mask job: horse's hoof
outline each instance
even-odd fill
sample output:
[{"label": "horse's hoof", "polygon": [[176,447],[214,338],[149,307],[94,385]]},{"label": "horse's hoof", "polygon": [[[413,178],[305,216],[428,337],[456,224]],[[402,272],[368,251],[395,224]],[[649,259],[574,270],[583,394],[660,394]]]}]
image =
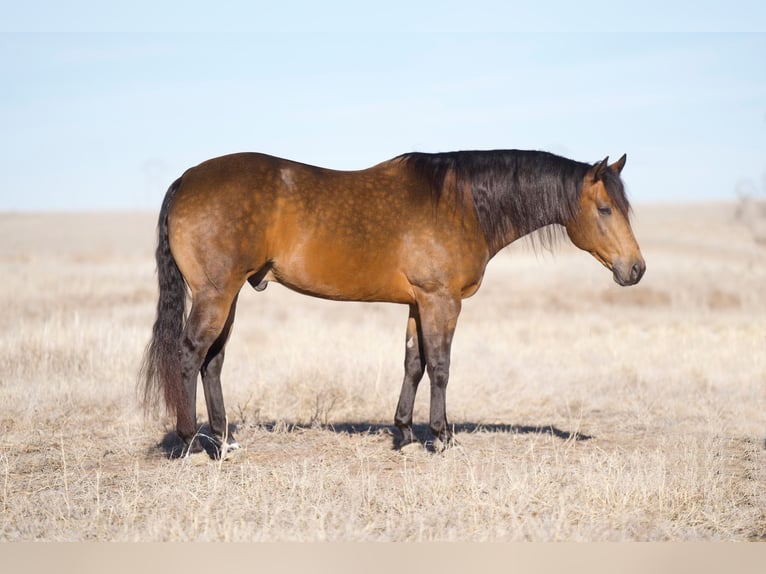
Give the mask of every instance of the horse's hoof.
[{"label": "horse's hoof", "polygon": [[438,453],[443,453],[447,451],[462,450],[460,444],[451,437],[444,441],[441,439],[437,438],[434,440],[433,445],[434,451]]},{"label": "horse's hoof", "polygon": [[245,452],[236,441],[225,445],[222,453],[221,454],[221,460],[228,461],[239,459],[243,457]]},{"label": "horse's hoof", "polygon": [[230,442],[226,442],[222,444],[220,448],[223,456],[230,451],[238,450],[241,448],[239,444],[235,439]]}]

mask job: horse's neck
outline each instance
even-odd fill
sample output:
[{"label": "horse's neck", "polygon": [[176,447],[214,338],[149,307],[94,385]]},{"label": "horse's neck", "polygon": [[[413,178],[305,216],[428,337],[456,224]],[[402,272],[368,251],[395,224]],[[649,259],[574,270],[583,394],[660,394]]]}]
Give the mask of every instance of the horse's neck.
[{"label": "horse's neck", "polygon": [[[539,205],[532,205],[534,201],[541,202],[542,206],[546,205],[544,197],[532,198],[528,196],[518,198],[499,198],[495,197],[484,205],[479,201],[474,200],[480,225],[487,241],[492,256],[518,239],[527,237],[534,243],[539,243],[544,246],[551,246],[558,238],[564,234],[563,227],[565,222],[561,221],[560,215],[554,210],[541,209]],[[484,212],[480,213],[481,208]]]}]

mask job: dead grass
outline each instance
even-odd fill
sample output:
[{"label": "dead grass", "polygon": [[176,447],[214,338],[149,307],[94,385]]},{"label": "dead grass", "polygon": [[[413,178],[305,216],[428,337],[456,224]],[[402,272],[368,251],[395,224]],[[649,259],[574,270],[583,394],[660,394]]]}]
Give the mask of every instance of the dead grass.
[{"label": "dead grass", "polygon": [[[493,260],[481,291],[465,303],[455,339],[448,409],[462,447],[438,455],[423,449],[394,452],[391,422],[401,380],[406,309],[396,306],[321,302],[271,286],[263,293],[244,291],[224,373],[228,412],[244,450],[236,460],[198,465],[166,458],[161,442],[169,436],[169,420],[143,418],[134,390],[136,369],[154,317],[153,215],[0,215],[0,303],[4,311],[0,317],[0,540],[207,540],[252,541],[383,540],[602,541],[625,540],[766,540],[765,390],[766,374],[766,251],[735,218],[735,205],[637,207],[636,230],[649,266],[641,285],[621,290],[595,261],[569,247],[537,257],[521,244]],[[420,437],[426,438],[428,383],[424,382],[415,411]]]}]

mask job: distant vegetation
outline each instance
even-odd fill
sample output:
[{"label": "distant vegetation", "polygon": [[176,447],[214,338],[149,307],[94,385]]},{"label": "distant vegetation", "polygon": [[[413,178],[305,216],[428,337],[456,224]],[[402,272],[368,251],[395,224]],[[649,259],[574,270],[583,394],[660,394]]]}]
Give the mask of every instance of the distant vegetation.
[{"label": "distant vegetation", "polygon": [[738,198],[738,204],[735,213],[735,219],[746,226],[752,234],[755,241],[761,245],[766,246],[766,173],[764,173],[762,184],[760,188],[752,182],[748,181],[741,182],[737,187],[736,193]]}]

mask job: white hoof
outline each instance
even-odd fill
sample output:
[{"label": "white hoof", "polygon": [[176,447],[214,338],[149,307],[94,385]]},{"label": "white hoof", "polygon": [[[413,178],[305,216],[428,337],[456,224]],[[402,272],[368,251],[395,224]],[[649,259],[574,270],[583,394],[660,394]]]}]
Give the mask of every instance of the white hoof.
[{"label": "white hoof", "polygon": [[232,460],[236,458],[240,458],[244,454],[244,450],[240,448],[242,447],[236,442],[225,444],[221,457],[222,460]]}]

